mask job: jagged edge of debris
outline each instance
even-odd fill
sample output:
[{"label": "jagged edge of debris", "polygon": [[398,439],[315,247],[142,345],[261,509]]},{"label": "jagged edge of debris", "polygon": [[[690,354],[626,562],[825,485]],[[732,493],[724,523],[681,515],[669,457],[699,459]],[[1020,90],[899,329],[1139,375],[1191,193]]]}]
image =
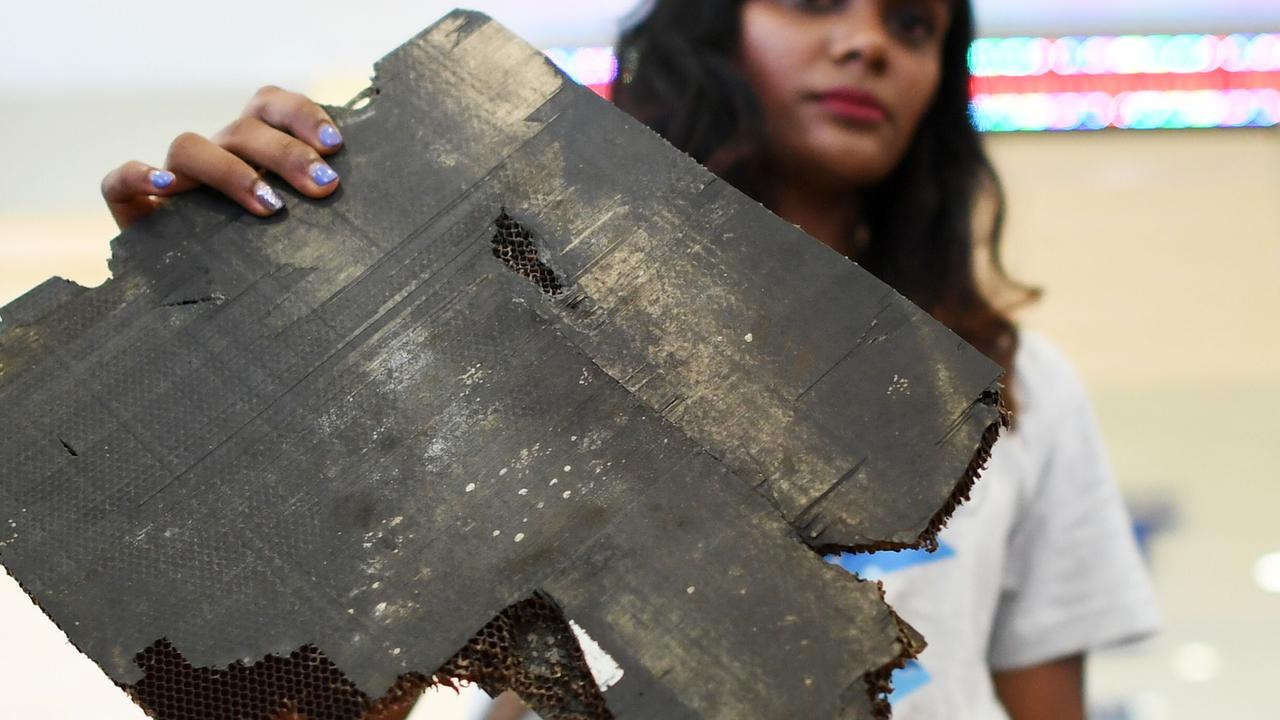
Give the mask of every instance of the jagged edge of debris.
[{"label": "jagged edge of debris", "polygon": [[[310,647],[326,661],[365,706],[358,720],[381,720],[406,714],[429,688],[447,688],[459,693],[463,683],[475,685],[493,697],[507,690],[517,693],[530,708],[549,720],[560,718],[589,718],[593,720],[612,720],[614,716],[562,608],[549,594],[539,590],[501,610],[451,656],[432,672],[410,671],[400,674],[381,695],[375,696],[363,691],[324,649],[312,643],[298,647],[298,652]],[[506,622],[514,636],[527,629],[518,619],[530,613],[549,615],[551,625],[561,625],[559,641],[568,655],[562,664],[570,673],[540,674],[533,669],[532,659],[515,644],[498,643],[495,647],[488,639]],[[158,711],[148,701],[148,692],[138,687],[144,680],[157,678],[140,660],[144,653],[163,644],[190,670],[210,670],[226,673],[237,671],[259,674],[266,672],[264,662],[285,658],[289,653],[273,653],[248,663],[240,658],[224,666],[193,666],[188,663],[181,650],[165,637],[135,655],[135,662],[143,671],[142,679],[133,684],[116,683],[148,715]],[[255,720],[301,720],[296,708],[297,697],[282,698],[285,706],[266,710],[270,714]],[[539,684],[555,688],[556,692],[539,689]],[[568,701],[570,706],[556,705],[557,701]]]},{"label": "jagged edge of debris", "polygon": [[[1003,430],[1011,427],[1011,415],[999,390],[995,389],[983,393],[978,402],[998,408],[998,418],[986,427],[971,459],[946,502],[935,514],[914,543],[878,543],[858,546],[845,551],[854,552],[875,552],[886,550],[924,549],[934,553],[938,548],[937,537],[959,506],[970,499],[970,493],[990,459],[994,445]],[[885,599],[883,585],[879,580],[875,582],[897,628],[902,649],[898,656],[883,666],[864,675],[873,716],[877,720],[889,720],[893,712],[888,698],[893,693],[892,674],[918,656],[925,645]]]},{"label": "jagged edge of debris", "polygon": [[918,538],[915,546],[934,553],[938,548],[937,536],[946,526],[951,517],[961,504],[968,501],[972,490],[990,460],[993,448],[1002,431],[1011,427],[1011,414],[1005,403],[1001,392],[997,389],[984,392],[977,402],[998,408],[998,418],[986,427],[978,445],[966,468],[943,507],[936,512]]},{"label": "jagged edge of debris", "polygon": [[985,469],[1001,431],[1011,427],[1011,414],[1004,403],[1002,393],[997,389],[988,389],[974,403],[998,408],[998,418],[986,427],[970,460],[945,502],[932,517],[914,541],[910,542],[881,541],[849,545],[834,544],[813,546],[814,551],[821,555],[840,552],[859,554],[887,551],[922,550],[934,553],[938,548],[938,535],[945,527],[956,510],[970,499],[971,491]]},{"label": "jagged edge of debris", "polygon": [[890,615],[898,632],[901,651],[894,659],[877,669],[866,673],[863,678],[866,685],[872,716],[876,720],[890,720],[892,716],[892,708],[889,698],[893,691],[892,676],[894,672],[905,667],[908,662],[918,657],[925,647],[925,640],[906,623],[888,603],[885,597],[883,582],[875,581],[883,603],[889,608]]}]

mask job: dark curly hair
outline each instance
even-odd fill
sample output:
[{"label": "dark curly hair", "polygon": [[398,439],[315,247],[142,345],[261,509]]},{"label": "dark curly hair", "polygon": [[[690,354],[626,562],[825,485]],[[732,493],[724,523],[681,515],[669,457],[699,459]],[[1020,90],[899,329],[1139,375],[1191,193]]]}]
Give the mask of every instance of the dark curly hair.
[{"label": "dark curly hair", "polygon": [[[855,261],[928,312],[1006,369],[1006,403],[1011,406],[1010,385],[1018,330],[1007,314],[1014,304],[1036,299],[1040,291],[1011,281],[1000,258],[1000,237],[1004,213],[1003,190],[969,116],[970,78],[967,53],[974,36],[973,15],[969,0],[952,0],[953,17],[943,42],[940,86],[899,166],[884,180],[856,197],[862,218]],[[614,102],[739,189],[767,204],[757,170],[761,157],[763,121],[759,100],[737,63],[741,36],[740,9],[746,0],[657,0],[650,11],[622,34],[618,41],[619,73],[611,89]],[[984,233],[975,230],[978,202],[991,212],[990,222]]]}]

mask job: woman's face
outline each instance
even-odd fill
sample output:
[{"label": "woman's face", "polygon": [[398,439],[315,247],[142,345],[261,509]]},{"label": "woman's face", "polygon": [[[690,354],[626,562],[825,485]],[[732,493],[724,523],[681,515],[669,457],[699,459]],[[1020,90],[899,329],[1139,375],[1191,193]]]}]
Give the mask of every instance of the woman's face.
[{"label": "woman's face", "polygon": [[948,0],[746,0],[741,11],[742,43],[740,61],[763,106],[768,159],[786,180],[837,188],[864,188],[885,178],[901,160],[940,83],[942,42],[952,16]]}]

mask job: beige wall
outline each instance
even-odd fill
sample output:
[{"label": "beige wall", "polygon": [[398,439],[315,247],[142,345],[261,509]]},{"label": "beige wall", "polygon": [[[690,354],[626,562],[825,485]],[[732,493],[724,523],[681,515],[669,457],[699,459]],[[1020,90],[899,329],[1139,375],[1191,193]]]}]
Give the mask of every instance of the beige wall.
[{"label": "beige wall", "polygon": [[1026,317],[1029,324],[1050,328],[1095,383],[1122,384],[1280,382],[1280,174],[1280,130],[1244,130],[1005,135],[991,137],[989,145],[1006,183],[1011,208],[1007,244],[1009,265],[1019,276],[1047,287],[1045,303]]}]

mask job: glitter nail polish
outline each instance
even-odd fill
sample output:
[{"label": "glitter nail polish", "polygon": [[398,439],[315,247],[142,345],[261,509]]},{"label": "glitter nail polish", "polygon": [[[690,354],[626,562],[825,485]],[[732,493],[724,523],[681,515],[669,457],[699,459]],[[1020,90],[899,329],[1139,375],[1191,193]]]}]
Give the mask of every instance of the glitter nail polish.
[{"label": "glitter nail polish", "polygon": [[254,187],[254,195],[263,207],[273,212],[280,210],[283,206],[283,201],[275,190],[264,181],[259,180]]}]

